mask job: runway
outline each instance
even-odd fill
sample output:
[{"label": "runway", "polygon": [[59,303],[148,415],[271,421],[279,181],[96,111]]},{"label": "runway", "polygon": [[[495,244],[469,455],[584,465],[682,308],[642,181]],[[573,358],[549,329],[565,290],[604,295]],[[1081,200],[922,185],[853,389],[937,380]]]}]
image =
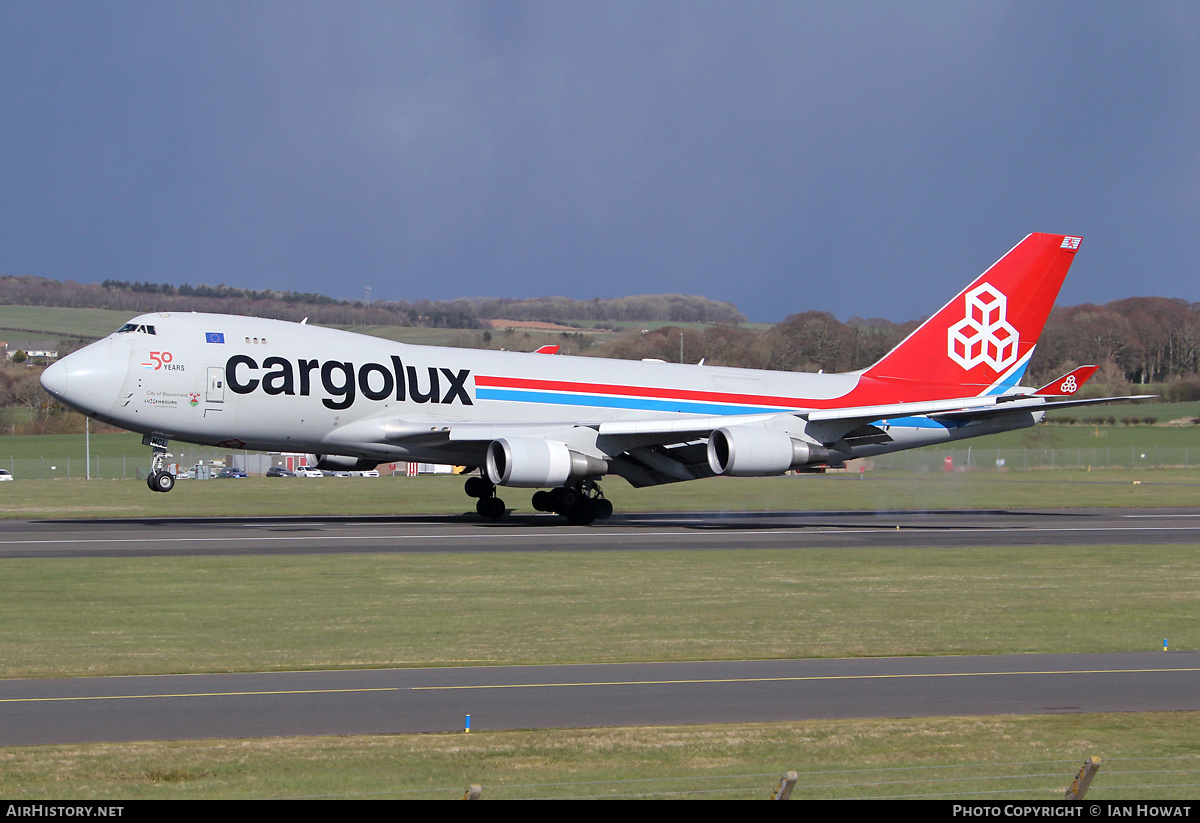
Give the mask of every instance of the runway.
[{"label": "runway", "polygon": [[291,554],[536,551],[693,550],[753,548],[870,547],[970,547],[1039,545],[1200,544],[1200,508],[1182,509],[972,510],[925,512],[817,512],[620,514],[590,527],[569,527],[556,515],[513,515],[499,521],[484,521],[474,514],[457,516],[292,517],[75,520],[0,520],[0,558]]},{"label": "runway", "polygon": [[[828,718],[1200,710],[1200,653],[1139,652],[1122,654],[888,658],[335,671],[0,681],[0,746],[116,741],[461,731],[468,713],[474,730],[750,722]],[[566,527],[557,516],[522,515],[491,523],[472,516],[0,521],[0,558],[35,558],[410,552],[709,550],[895,547],[1143,544],[1200,544],[1200,509],[901,512],[777,512],[761,514],[626,514],[592,527]]]}]

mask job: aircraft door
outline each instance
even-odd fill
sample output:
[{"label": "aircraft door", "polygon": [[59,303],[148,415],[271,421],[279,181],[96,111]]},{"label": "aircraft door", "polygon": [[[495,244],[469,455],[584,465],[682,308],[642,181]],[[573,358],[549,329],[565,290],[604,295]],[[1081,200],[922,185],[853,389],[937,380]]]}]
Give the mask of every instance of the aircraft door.
[{"label": "aircraft door", "polygon": [[210,403],[223,403],[224,399],[224,386],[225,382],[224,373],[224,367],[211,366],[207,368],[208,378],[206,401]]}]

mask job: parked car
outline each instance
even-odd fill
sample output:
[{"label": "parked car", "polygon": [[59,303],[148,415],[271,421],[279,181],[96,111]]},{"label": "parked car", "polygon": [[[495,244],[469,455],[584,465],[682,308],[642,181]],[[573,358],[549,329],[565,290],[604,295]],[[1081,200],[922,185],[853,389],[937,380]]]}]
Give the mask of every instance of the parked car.
[{"label": "parked car", "polygon": [[0,481],[10,481],[15,480],[13,476],[8,470],[0,469]]},{"label": "parked car", "polygon": [[294,477],[298,476],[297,473],[286,468],[278,466],[273,466],[268,469],[266,473],[266,477]]},{"label": "parked car", "polygon": [[243,478],[248,477],[247,473],[241,469],[233,468],[225,468],[220,471],[218,475],[218,479]]},{"label": "parked car", "polygon": [[317,469],[309,467],[302,467],[297,470],[299,476],[311,478],[315,477],[317,478],[324,477],[324,473]]}]

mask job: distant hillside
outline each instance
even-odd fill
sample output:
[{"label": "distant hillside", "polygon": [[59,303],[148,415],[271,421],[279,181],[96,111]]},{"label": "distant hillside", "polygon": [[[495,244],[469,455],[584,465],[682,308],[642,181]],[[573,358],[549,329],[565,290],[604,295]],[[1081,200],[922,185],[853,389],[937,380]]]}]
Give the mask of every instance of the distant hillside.
[{"label": "distant hillside", "polygon": [[[110,281],[91,285],[29,277],[0,277],[0,340],[48,339],[69,352],[72,342],[107,334],[133,313],[156,310],[207,311],[268,317],[358,329],[394,340],[529,351],[547,342],[560,345],[562,353],[668,360],[784,370],[847,371],[867,367],[899,342],[918,322],[854,318],[844,323],[829,313],[811,310],[795,314],[767,329],[740,325],[745,319],[731,304],[683,295],[659,295],[583,301],[551,296],[530,300],[472,299],[391,303],[338,301],[319,295],[204,286],[198,287]],[[1137,297],[1096,305],[1054,308],[1025,378],[1037,386],[1082,363],[1102,366],[1087,388],[1113,394],[1129,392],[1129,384],[1171,384],[1171,400],[1200,400],[1200,304],[1158,297]],[[539,329],[516,321],[559,324],[578,331]],[[611,335],[588,334],[584,331],[624,326]],[[493,329],[490,319],[510,321]]]},{"label": "distant hillside", "polygon": [[269,290],[253,290],[224,286],[195,286],[107,280],[97,285],[27,276],[0,276],[0,304],[130,311],[200,311],[257,316],[296,321],[308,317],[311,322],[329,325],[386,325],[460,329],[480,329],[482,320],[497,318],[551,322],[614,321],[738,323],[747,320],[732,304],[687,295],[652,295],[585,301],[554,297],[525,300],[485,298],[433,301],[370,302],[338,300],[319,294]]},{"label": "distant hillside", "polygon": [[748,320],[733,304],[690,295],[665,294],[661,295],[644,295],[610,299],[575,300],[562,297],[547,297],[528,299],[478,299],[477,304],[477,316],[481,319],[505,319],[561,323],[575,321],[702,323],[744,323]]}]

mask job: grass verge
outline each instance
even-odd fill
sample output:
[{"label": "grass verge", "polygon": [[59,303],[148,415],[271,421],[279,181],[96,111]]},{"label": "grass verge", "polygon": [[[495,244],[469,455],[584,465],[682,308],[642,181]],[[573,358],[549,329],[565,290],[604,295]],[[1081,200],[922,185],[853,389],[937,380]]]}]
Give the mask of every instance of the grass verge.
[{"label": "grass verge", "polygon": [[[836,474],[762,478],[719,478],[636,490],[617,477],[604,481],[604,491],[618,512],[679,511],[902,510],[1106,507],[1117,506],[1175,507],[1200,505],[1200,472],[1189,470],[1122,471],[1058,471],[941,473],[875,472],[866,475]],[[288,479],[254,478],[239,480],[180,481],[170,494],[153,494],[141,480],[17,480],[0,486],[0,518],[346,515],[474,512],[473,501],[464,495],[461,477],[441,475],[416,477]],[[532,513],[529,490],[504,488],[500,493],[510,510]]]},{"label": "grass verge", "polygon": [[1088,549],[1040,547],[918,550],[900,548],[579,553],[575,552],[0,560],[6,595],[0,602],[0,677],[35,677],[370,667],[967,654],[1155,650],[1169,637],[1172,650],[1200,649],[1200,565],[1191,546],[1107,546]]},{"label": "grass verge", "polygon": [[766,724],[496,732],[447,735],[403,735],[32,747],[0,750],[0,795],[11,801],[52,797],[99,801],[220,798],[459,799],[468,784],[482,784],[484,799],[654,797],[704,799],[767,799],[783,770],[800,772],[793,799],[929,797],[984,800],[996,806],[1022,800],[1059,800],[1085,758],[1096,754],[1105,760],[1088,796],[1089,801],[1193,799],[1200,788],[1200,745],[1195,712],[786,722]]}]

